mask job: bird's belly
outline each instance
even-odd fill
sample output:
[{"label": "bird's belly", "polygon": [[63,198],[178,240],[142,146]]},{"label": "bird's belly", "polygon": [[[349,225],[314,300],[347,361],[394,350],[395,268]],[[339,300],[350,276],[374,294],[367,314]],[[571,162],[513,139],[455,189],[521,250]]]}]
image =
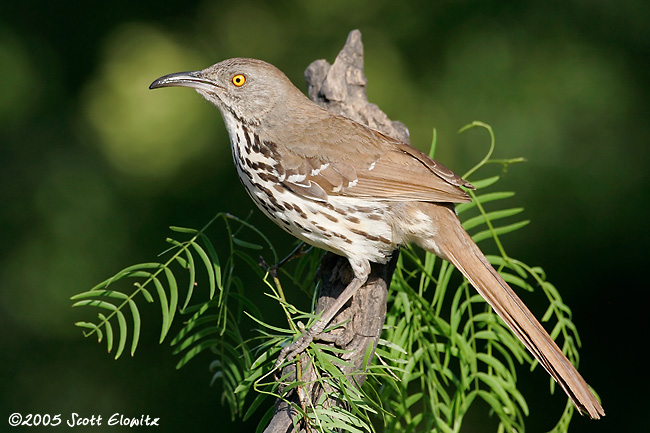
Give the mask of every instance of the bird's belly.
[{"label": "bird's belly", "polygon": [[306,199],[294,193],[279,183],[265,182],[253,173],[252,179],[245,175],[240,177],[249,194],[259,209],[284,230],[309,244],[350,258],[363,258],[375,263],[385,263],[398,245],[393,239],[392,229],[384,217],[386,207],[384,203],[367,201],[360,202],[347,197],[331,196],[327,202]]},{"label": "bird's belly", "polygon": [[330,196],[327,201],[312,200],[294,193],[283,185],[274,167],[275,161],[255,147],[257,140],[255,135],[246,132],[240,127],[234,129],[231,138],[233,157],[240,180],[259,209],[284,230],[311,245],[354,259],[362,259],[378,263],[385,263],[398,245],[390,224],[391,219],[387,217],[388,207],[386,203],[380,201],[362,200],[339,196]]}]

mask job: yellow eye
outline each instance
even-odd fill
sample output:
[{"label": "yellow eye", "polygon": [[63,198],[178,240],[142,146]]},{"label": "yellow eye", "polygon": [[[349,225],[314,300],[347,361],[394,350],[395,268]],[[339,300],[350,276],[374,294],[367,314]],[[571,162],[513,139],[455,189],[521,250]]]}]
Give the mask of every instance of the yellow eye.
[{"label": "yellow eye", "polygon": [[241,74],[238,74],[232,77],[232,83],[237,87],[241,87],[246,81],[246,80],[245,76]]}]

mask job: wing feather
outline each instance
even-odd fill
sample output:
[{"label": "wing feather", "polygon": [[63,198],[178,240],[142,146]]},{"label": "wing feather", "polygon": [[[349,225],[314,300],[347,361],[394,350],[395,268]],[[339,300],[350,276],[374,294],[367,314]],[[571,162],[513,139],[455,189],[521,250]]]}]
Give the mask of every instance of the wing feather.
[{"label": "wing feather", "polygon": [[[332,116],[328,113],[327,122],[333,131],[324,130],[321,125],[305,125],[295,137],[283,136],[283,145],[278,146],[279,162],[278,172],[285,173],[283,184],[297,194],[313,199],[321,200],[328,195],[395,201],[412,201],[461,203],[471,200],[462,187],[473,188],[470,184],[439,163],[413,147],[351,120],[340,116]],[[318,142],[318,146],[305,144]],[[353,137],[354,143],[349,142],[349,137]]]}]

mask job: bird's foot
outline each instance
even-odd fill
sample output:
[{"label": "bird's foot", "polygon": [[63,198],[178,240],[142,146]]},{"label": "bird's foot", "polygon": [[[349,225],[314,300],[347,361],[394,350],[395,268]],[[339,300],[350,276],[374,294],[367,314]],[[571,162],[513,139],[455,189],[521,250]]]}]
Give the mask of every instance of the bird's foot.
[{"label": "bird's foot", "polygon": [[308,347],[310,343],[321,336],[324,326],[321,321],[317,321],[294,342],[289,345],[284,347],[280,352],[274,366],[276,372],[275,375],[276,380],[279,378],[281,370],[279,369],[285,360],[292,360],[302,353]]}]

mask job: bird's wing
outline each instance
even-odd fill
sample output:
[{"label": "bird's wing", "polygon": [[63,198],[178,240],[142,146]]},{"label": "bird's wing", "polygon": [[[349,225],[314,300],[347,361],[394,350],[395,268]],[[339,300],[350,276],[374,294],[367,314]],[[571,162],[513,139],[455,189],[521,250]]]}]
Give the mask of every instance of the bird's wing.
[{"label": "bird's wing", "polygon": [[[295,193],[315,200],[326,201],[329,195],[396,201],[448,202],[457,203],[471,201],[461,186],[473,188],[469,183],[413,147],[345,118],[336,116],[332,118],[341,125],[334,125],[331,134],[321,128],[304,128],[300,137],[290,141],[278,149],[281,155],[278,171],[283,172],[282,183]],[[352,143],[347,137],[355,137]]]}]

